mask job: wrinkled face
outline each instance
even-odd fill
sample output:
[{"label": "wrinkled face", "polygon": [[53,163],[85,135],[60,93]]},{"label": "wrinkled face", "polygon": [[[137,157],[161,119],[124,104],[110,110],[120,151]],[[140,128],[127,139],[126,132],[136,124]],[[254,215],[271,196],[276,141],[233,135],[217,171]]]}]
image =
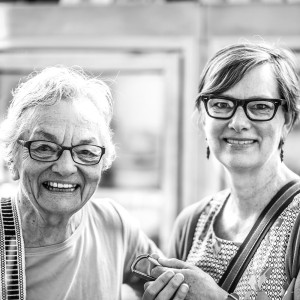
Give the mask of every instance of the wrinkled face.
[{"label": "wrinkled face", "polygon": [[[239,106],[236,112],[232,118],[228,120],[222,120],[214,119],[205,114],[203,122],[205,134],[206,134],[208,145],[217,158],[227,169],[236,171],[241,170],[259,168],[267,163],[274,166],[273,163],[280,163],[280,158],[278,149],[281,138],[285,139],[290,127],[290,120],[288,120],[282,106],[280,106],[275,116],[272,120],[259,122],[255,121],[250,121],[245,114],[243,108]],[[251,70],[234,86],[221,95],[240,99],[249,99],[254,97],[271,98],[280,98],[278,92],[278,86],[271,67],[268,63],[257,67]],[[203,103],[201,103],[202,107],[202,111],[204,111]]]},{"label": "wrinkled face", "polygon": [[[41,212],[59,214],[71,214],[78,210],[88,201],[95,191],[101,178],[101,171],[102,161],[95,165],[86,166],[75,163],[72,158],[70,151],[65,150],[57,161],[51,162],[42,162],[34,160],[30,157],[27,148],[21,146],[18,156],[16,166],[20,176],[20,186],[22,196],[28,198],[32,205]],[[36,110],[35,114],[38,118],[31,121],[25,134],[22,138],[26,141],[39,140],[50,141],[68,147],[81,144],[91,144],[100,146],[104,146],[101,137],[101,128],[99,120],[100,117],[98,111],[92,102],[87,99],[80,99],[77,101],[63,101],[52,106],[40,107]]]}]

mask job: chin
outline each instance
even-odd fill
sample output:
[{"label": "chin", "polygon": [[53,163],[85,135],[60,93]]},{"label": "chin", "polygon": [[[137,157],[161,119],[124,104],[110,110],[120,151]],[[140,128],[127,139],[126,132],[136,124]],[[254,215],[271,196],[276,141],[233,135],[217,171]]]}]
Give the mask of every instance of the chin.
[{"label": "chin", "polygon": [[67,198],[69,197],[57,199],[56,197],[54,198],[49,198],[49,197],[46,199],[38,199],[38,203],[44,212],[51,214],[61,214],[59,215],[67,214],[71,214],[79,210],[82,206],[81,198],[75,197],[71,198]]},{"label": "chin", "polygon": [[247,171],[256,169],[261,167],[262,166],[261,162],[260,164],[254,159],[256,158],[248,157],[234,157],[234,158],[222,162],[223,165],[229,170],[241,172],[242,171]]}]

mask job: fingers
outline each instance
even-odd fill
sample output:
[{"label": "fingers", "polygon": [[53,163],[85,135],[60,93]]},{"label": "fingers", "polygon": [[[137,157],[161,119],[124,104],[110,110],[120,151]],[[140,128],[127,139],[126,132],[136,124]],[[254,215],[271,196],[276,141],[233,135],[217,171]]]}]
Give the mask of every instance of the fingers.
[{"label": "fingers", "polygon": [[142,299],[145,300],[149,300],[156,299],[156,297],[159,293],[175,275],[173,272],[169,271],[163,274],[153,282],[148,282],[144,284],[145,291]]},{"label": "fingers", "polygon": [[150,286],[152,282],[150,281],[149,281],[145,283],[144,286],[144,290],[146,290],[149,286],[149,284]]},{"label": "fingers", "polygon": [[157,260],[160,256],[156,253],[152,253],[150,256],[155,259]]},{"label": "fingers", "polygon": [[158,277],[154,282],[146,283],[145,286],[145,292],[143,296],[143,300],[154,300],[152,299],[160,300],[164,300],[173,299],[172,297],[174,296],[176,300],[184,299],[188,291],[188,286],[185,284],[183,284],[184,279],[183,275],[179,273],[175,274],[171,271],[167,271]]},{"label": "fingers", "polygon": [[151,273],[150,273],[152,277],[158,278],[159,276],[168,271],[175,273],[175,272],[172,271],[174,270],[168,270],[167,268],[158,266],[153,268],[152,267]]},{"label": "fingers", "polygon": [[185,299],[185,298],[187,295],[189,290],[189,286],[185,283],[184,283],[182,284],[181,284],[177,291],[175,295],[172,299],[175,300],[180,300]]},{"label": "fingers", "polygon": [[180,260],[174,258],[170,259],[164,258],[159,258],[158,261],[161,264],[166,267],[173,268],[181,269],[190,267],[188,266],[190,265]]}]

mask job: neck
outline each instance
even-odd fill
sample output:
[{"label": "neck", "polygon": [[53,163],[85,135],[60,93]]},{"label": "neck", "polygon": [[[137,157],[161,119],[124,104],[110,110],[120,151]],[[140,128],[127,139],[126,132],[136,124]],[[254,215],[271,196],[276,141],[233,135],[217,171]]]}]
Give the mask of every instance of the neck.
[{"label": "neck", "polygon": [[66,215],[54,214],[42,212],[34,207],[28,199],[24,197],[18,197],[17,200],[21,218],[22,230],[25,247],[40,247],[52,245],[64,242],[67,239],[71,236],[79,225],[81,221],[81,210],[71,215]]},{"label": "neck", "polygon": [[271,168],[267,165],[261,167],[260,169],[248,172],[244,172],[244,174],[238,173],[230,173],[230,183],[232,195],[231,199],[231,203],[235,205],[244,218],[248,216],[246,215],[259,214],[261,211],[269,202],[279,189],[292,180],[300,177],[291,171],[282,163],[279,163],[274,170],[274,166]]},{"label": "neck", "polygon": [[288,169],[284,164],[280,164],[274,169],[270,168],[271,172],[268,171],[268,167],[264,166],[255,173],[253,172],[245,172],[245,174],[230,173],[231,193],[230,197],[225,205],[217,216],[214,228],[218,237],[241,243],[245,238],[251,229],[260,214],[273,197],[285,184],[294,179],[299,179],[299,176]]}]

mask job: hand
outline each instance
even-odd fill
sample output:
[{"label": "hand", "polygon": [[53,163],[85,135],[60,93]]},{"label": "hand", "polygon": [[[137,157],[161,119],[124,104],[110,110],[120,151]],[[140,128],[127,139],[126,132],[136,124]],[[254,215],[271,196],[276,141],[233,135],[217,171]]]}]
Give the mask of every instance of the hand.
[{"label": "hand", "polygon": [[[151,275],[157,278],[160,278],[161,274],[166,274],[166,270],[168,272],[172,271],[176,274],[182,274],[184,278],[184,281],[189,287],[188,293],[185,299],[188,300],[209,300],[226,299],[228,293],[217,285],[217,284],[212,277],[197,267],[182,261],[176,259],[172,259],[158,258],[156,255],[155,257],[158,261],[163,267],[156,267],[152,270]],[[171,287],[166,286],[165,289],[168,288],[168,292],[171,293]],[[154,298],[144,298],[147,299],[156,299]],[[163,285],[161,283],[160,287]]]},{"label": "hand", "polygon": [[145,292],[142,299],[145,300],[154,300],[152,299],[161,300],[166,300],[170,299],[175,300],[184,300],[188,292],[189,288],[187,284],[182,281],[184,281],[184,277],[182,274],[178,273],[175,274],[173,271],[166,271],[159,276],[156,280],[151,282],[147,282],[144,287],[145,288]]}]

